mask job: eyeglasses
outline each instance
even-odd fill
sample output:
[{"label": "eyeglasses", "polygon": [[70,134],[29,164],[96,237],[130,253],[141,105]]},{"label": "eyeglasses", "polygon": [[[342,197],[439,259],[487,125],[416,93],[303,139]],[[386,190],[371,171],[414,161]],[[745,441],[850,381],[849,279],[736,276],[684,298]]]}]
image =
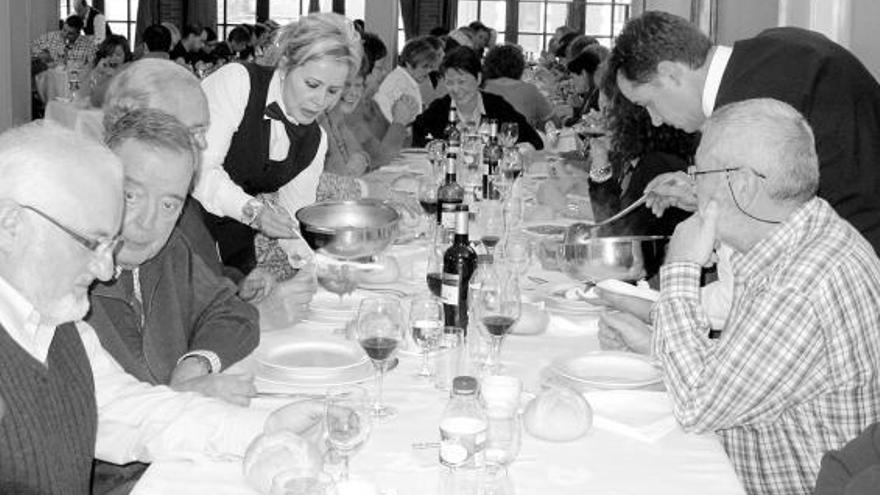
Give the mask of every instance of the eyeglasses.
[{"label": "eyeglasses", "polygon": [[110,238],[97,239],[81,234],[74,230],[64,225],[52,217],[38,209],[28,205],[20,204],[21,208],[31,211],[35,213],[55,226],[67,234],[80,245],[96,254],[100,253],[109,252],[115,257],[119,252],[123,245],[123,240],[120,233]]},{"label": "eyeglasses", "polygon": [[[690,178],[694,180],[697,176],[718,173],[725,173],[740,170],[745,167],[737,167],[716,169],[704,170],[697,170],[696,166],[691,165],[687,169],[687,173]],[[747,169],[754,173],[754,174],[763,179],[767,179],[766,175],[749,168]]]}]

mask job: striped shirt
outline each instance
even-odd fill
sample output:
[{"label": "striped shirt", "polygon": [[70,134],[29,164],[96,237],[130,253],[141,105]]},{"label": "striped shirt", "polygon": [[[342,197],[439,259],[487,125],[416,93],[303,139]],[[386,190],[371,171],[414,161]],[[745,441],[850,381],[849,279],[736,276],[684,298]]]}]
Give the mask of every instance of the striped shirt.
[{"label": "striped shirt", "polygon": [[822,199],[813,199],[792,214],[788,220],[746,253],[733,253],[734,300],[721,340],[708,340],[709,322],[699,303],[700,266],[688,263],[670,263],[661,269],[661,296],[654,308],[653,354],[663,362],[665,384],[673,399],[675,416],[687,431],[718,433],[748,494],[806,494],[812,491],[823,452],[843,445],[880,417],[880,263],[870,245]]}]

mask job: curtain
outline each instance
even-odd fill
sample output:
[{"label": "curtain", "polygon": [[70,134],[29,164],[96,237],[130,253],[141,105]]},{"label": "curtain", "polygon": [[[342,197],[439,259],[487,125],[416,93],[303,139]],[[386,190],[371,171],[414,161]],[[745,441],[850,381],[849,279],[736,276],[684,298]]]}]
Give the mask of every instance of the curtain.
[{"label": "curtain", "polygon": [[401,14],[404,26],[405,39],[408,40],[417,35],[418,25],[417,14],[418,16],[418,9],[415,0],[400,0],[400,4]]},{"label": "curtain", "polygon": [[568,5],[568,9],[566,21],[566,25],[579,33],[585,33],[586,0],[574,0]]},{"label": "curtain", "polygon": [[160,0],[139,0],[136,22],[135,47],[142,42],[142,34],[146,27],[160,22]]},{"label": "curtain", "polygon": [[184,24],[192,24],[201,26],[214,28],[217,23],[217,4],[216,0],[185,0],[185,7]]}]

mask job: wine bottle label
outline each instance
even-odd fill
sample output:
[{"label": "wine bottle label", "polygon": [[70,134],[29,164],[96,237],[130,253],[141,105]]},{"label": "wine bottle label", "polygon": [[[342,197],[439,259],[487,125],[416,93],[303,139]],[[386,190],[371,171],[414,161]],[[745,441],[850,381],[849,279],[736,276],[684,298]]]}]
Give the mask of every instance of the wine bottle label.
[{"label": "wine bottle label", "polygon": [[458,274],[444,273],[441,289],[441,298],[444,304],[457,306],[459,303],[459,297],[460,293],[459,286],[460,279]]},{"label": "wine bottle label", "polygon": [[456,225],[456,221],[457,203],[443,203],[441,208],[440,217],[440,222],[442,226],[450,231],[454,231]]}]

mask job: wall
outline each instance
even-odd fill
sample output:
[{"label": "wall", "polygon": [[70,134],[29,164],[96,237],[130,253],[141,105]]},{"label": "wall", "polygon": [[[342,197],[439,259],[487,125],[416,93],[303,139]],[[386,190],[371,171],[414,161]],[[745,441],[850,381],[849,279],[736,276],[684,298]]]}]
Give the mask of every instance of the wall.
[{"label": "wall", "polygon": [[34,0],[30,1],[12,0],[0,0],[0,56],[0,132],[12,126],[27,122],[31,119],[30,44],[30,40],[51,29],[57,29],[58,15],[58,0]]},{"label": "wall", "polygon": [[880,18],[880,0],[852,0],[850,48],[853,52],[871,72],[878,81],[880,81],[880,31],[877,27],[877,23]]},{"label": "wall", "polygon": [[[717,26],[716,41],[720,44],[730,45],[737,40],[751,37],[763,30],[777,25],[779,14],[779,7],[776,1],[760,0],[717,0]],[[794,0],[798,2],[802,0]]]}]

